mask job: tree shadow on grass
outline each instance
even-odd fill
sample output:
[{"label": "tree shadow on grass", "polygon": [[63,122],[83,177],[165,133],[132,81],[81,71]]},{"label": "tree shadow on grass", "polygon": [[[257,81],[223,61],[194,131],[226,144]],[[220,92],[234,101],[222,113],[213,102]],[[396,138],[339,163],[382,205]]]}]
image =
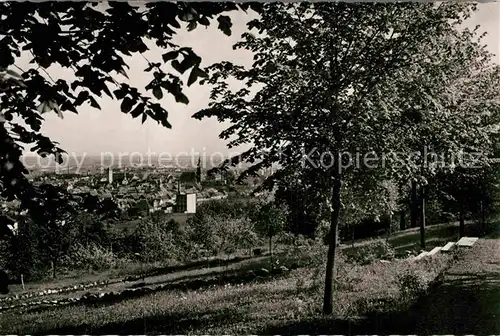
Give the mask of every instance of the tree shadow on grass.
[{"label": "tree shadow on grass", "polygon": [[244,315],[241,310],[231,309],[224,309],[193,313],[173,313],[146,316],[142,318],[136,318],[121,323],[115,322],[99,326],[94,326],[86,323],[76,326],[71,326],[59,328],[43,332],[43,334],[72,334],[76,335],[89,334],[101,335],[114,334],[186,334],[196,330],[203,329],[204,326],[214,326],[223,325],[243,319]]},{"label": "tree shadow on grass", "polygon": [[[31,332],[27,332],[30,334],[73,334],[77,335],[86,334],[178,334],[199,333],[205,330],[217,327],[221,330],[247,319],[248,310],[239,306],[210,309],[214,305],[220,302],[235,302],[235,296],[253,297],[263,299],[277,295],[290,296],[296,295],[296,290],[292,289],[281,290],[253,288],[236,294],[220,295],[204,302],[203,305],[209,309],[196,312],[182,313],[171,312],[163,314],[145,316],[141,318],[136,318],[121,322],[114,322],[98,326],[84,322],[78,325],[68,326],[54,329]],[[102,304],[95,305],[87,304],[88,307],[102,307]]]},{"label": "tree shadow on grass", "polygon": [[420,299],[407,311],[373,315],[353,321],[340,320],[331,318],[321,318],[305,320],[286,324],[269,326],[257,333],[262,334],[286,335],[309,334],[343,334],[348,335],[363,334],[464,334],[485,335],[500,334],[500,325],[497,320],[500,313],[500,279],[497,273],[479,276],[469,276],[448,280],[432,289],[428,294]]},{"label": "tree shadow on grass", "polygon": [[[390,322],[398,319],[397,315],[392,315],[388,314],[384,315],[371,316],[366,318],[353,320],[344,320],[325,317],[323,318],[315,318],[294,322],[284,325],[277,325],[269,326],[257,333],[264,335],[293,335],[316,334],[341,334],[346,335],[369,334],[392,334],[391,330],[402,330],[401,327],[395,328],[389,328]],[[408,334],[408,332],[398,332],[401,334]]]}]

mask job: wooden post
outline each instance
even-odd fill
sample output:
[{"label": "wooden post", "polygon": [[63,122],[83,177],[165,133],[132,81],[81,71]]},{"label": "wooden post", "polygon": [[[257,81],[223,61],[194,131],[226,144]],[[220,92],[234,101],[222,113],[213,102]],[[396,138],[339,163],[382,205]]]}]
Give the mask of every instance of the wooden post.
[{"label": "wooden post", "polygon": [[24,291],[25,290],[25,286],[24,281],[23,274],[21,274],[21,282],[23,290]]}]

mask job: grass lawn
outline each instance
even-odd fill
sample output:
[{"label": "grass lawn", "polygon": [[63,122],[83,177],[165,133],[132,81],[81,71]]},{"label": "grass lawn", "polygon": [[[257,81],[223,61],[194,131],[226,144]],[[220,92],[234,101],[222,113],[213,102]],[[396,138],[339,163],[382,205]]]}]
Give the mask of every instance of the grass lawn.
[{"label": "grass lawn", "polygon": [[[311,265],[294,270],[285,277],[272,278],[264,282],[228,285],[198,290],[183,290],[161,291],[114,303],[81,304],[70,306],[23,312],[7,311],[0,315],[0,333],[9,334],[72,334],[108,334],[115,333],[150,334],[154,333],[185,334],[240,334],[259,333],[270,334],[283,333],[297,323],[314,327],[318,323],[324,326],[334,324],[338,327],[329,330],[336,333],[349,333],[352,318],[396,311],[405,307],[411,300],[411,296],[420,293],[454,260],[452,255],[440,254],[417,262],[403,259],[390,262],[376,261],[366,265],[348,263],[344,257],[351,247],[345,245],[339,259],[335,299],[335,314],[331,317],[323,317],[321,313],[325,246],[303,249],[302,254],[311,260]],[[191,278],[217,272],[235,272],[268,265],[268,257],[260,257],[225,267],[188,270],[171,274],[175,278]],[[427,231],[427,241],[456,241],[457,225],[449,224],[429,227]],[[396,248],[404,249],[419,242],[418,229],[411,229],[393,235],[388,241],[393,244],[402,244]],[[147,279],[148,283],[157,283],[165,280],[162,274]],[[366,245],[375,240],[355,242],[355,248]],[[314,333],[314,329],[305,332]]]},{"label": "grass lawn", "polygon": [[[135,261],[131,261],[119,267],[107,270],[95,271],[88,271],[80,270],[63,272],[58,279],[47,278],[40,281],[27,283],[26,282],[24,291],[20,284],[14,284],[9,287],[11,293],[8,295],[18,295],[27,293],[44,291],[48,289],[61,288],[78,284],[87,283],[98,282],[106,280],[120,280],[128,276],[137,276],[143,274],[150,276],[166,275],[176,273],[174,277],[180,277],[189,274],[202,274],[210,272],[206,269],[226,269],[226,265],[240,264],[244,264],[251,259],[261,259],[261,257],[252,257],[244,255],[246,251],[242,251],[231,255],[223,256],[219,256],[215,258],[199,260],[184,264],[174,264],[170,262],[164,262],[142,263]],[[263,256],[267,255],[267,251],[263,251]],[[0,298],[5,296],[0,294]]]},{"label": "grass lawn", "polygon": [[[267,262],[268,258],[244,256],[249,251],[241,251],[229,256],[220,256],[213,259],[196,261],[182,265],[166,265],[160,262],[144,264],[136,262],[131,262],[119,268],[101,271],[77,271],[69,272],[58,279],[48,279],[39,282],[27,283],[24,290],[19,284],[10,286],[11,295],[16,295],[34,292],[39,292],[49,289],[60,288],[83,283],[89,283],[107,280],[118,280],[130,275],[135,275],[145,272],[151,275],[150,283],[156,283],[168,281],[184,277],[194,277],[212,273],[218,273],[228,270],[224,265],[229,259],[230,270],[246,268],[250,265],[265,267]],[[443,245],[450,241],[456,241],[458,237],[458,223],[446,223],[448,224],[433,225],[426,228],[426,234],[427,250]],[[387,241],[396,249],[396,255],[401,256],[405,255],[407,250],[420,251],[420,237],[418,227],[394,233]],[[358,247],[382,240],[388,237],[379,237],[372,239],[365,239],[354,242],[354,248],[347,242],[341,247],[346,254],[354,252]],[[123,289],[124,284],[117,284],[107,290]],[[289,248],[279,245],[274,248],[279,253]],[[264,247],[262,252],[267,253]]]},{"label": "grass lawn", "polygon": [[[324,274],[322,265],[320,268],[308,267],[295,270],[285,277],[276,278],[266,282],[226,286],[194,291],[179,291],[157,292],[141,297],[110,304],[77,305],[21,314],[7,311],[1,315],[0,333],[9,334],[83,334],[108,334],[112,333],[143,334],[157,333],[168,334],[238,334],[261,333],[301,320],[307,320],[321,317],[322,287]],[[343,319],[372,312],[396,309],[406,300],[407,294],[403,295],[400,278],[410,270],[412,275],[425,288],[449,263],[451,255],[439,255],[429,259],[416,262],[405,260],[398,260],[388,263],[377,261],[369,265],[362,266],[345,262],[343,258],[339,258],[337,289],[335,300],[335,315],[330,319]],[[317,253],[324,257],[324,249],[318,249]]]}]

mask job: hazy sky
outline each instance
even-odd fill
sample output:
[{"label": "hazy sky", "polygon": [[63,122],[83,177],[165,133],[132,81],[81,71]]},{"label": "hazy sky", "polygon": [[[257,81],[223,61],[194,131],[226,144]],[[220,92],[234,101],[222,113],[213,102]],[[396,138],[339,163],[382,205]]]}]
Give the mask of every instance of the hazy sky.
[{"label": "hazy sky", "polygon": [[[55,113],[46,114],[46,119],[42,131],[58,143],[69,153],[78,153],[97,154],[104,152],[122,153],[127,152],[167,152],[174,155],[180,152],[205,152],[209,154],[215,152],[229,153],[224,142],[217,136],[227,125],[221,124],[214,120],[199,121],[191,118],[192,114],[207,106],[209,99],[209,87],[195,84],[184,91],[191,101],[188,105],[179,104],[167,93],[160,102],[169,112],[169,119],[173,129],[165,129],[150,119],[143,125],[140,118],[135,119],[120,112],[120,103],[105,96],[98,101],[101,107],[101,111],[94,109],[88,105],[82,105],[78,115],[67,113],[62,121]],[[183,46],[191,46],[203,59],[202,65],[206,66],[219,61],[226,60],[243,65],[251,65],[253,56],[245,51],[232,49],[232,45],[237,41],[244,30],[249,17],[242,12],[230,14],[233,21],[233,35],[229,38],[218,31],[215,24],[206,29],[200,26],[192,32],[180,30],[174,41]],[[500,63],[499,49],[500,29],[500,2],[479,3],[479,10],[466,26],[472,27],[478,24],[488,33],[484,40],[491,52],[497,54],[496,61]],[[147,66],[147,62],[139,54],[126,60],[130,67],[127,72],[131,84],[139,88],[144,88],[151,79],[152,75],[143,71]],[[152,48],[144,55],[152,62],[161,60],[162,51],[153,44],[147,44]],[[17,64],[24,69],[28,68],[29,57],[23,57]],[[48,71],[58,76],[62,71],[70,77],[71,71],[53,68]]]}]

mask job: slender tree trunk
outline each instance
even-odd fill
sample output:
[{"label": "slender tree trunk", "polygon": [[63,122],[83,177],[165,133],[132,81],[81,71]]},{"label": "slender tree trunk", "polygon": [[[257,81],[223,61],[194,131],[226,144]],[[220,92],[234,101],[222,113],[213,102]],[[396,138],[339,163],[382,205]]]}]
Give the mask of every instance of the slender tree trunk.
[{"label": "slender tree trunk", "polygon": [[459,238],[461,238],[465,236],[465,213],[464,204],[462,200],[460,205],[459,222]]},{"label": "slender tree trunk", "polygon": [[406,214],[405,210],[401,210],[400,213],[400,230],[404,230],[406,229],[405,224],[406,218]]},{"label": "slender tree trunk", "polygon": [[410,225],[412,228],[417,227],[418,208],[417,201],[417,182],[412,180],[411,185],[411,223]]},{"label": "slender tree trunk", "polygon": [[425,250],[425,228],[426,224],[425,207],[425,186],[421,185],[420,214],[420,238],[421,248]]},{"label": "slender tree trunk", "polygon": [[337,244],[337,240],[339,221],[340,209],[341,205],[340,200],[341,184],[341,180],[336,180],[332,189],[332,207],[330,217],[330,231],[328,245],[329,245],[327,258],[325,282],[324,301],[323,310],[324,314],[331,314],[333,311],[333,291],[335,275],[335,259]]},{"label": "slender tree trunk", "polygon": [[55,258],[53,258],[51,262],[52,274],[52,278],[55,279],[56,279],[57,271],[56,272],[57,263],[57,259]]},{"label": "slender tree trunk", "polygon": [[355,231],[354,225],[351,224],[351,234],[352,248],[354,248],[355,240],[355,234],[354,229]]},{"label": "slender tree trunk", "polygon": [[269,239],[269,244],[270,258],[271,268],[273,264],[273,259],[272,244],[272,237],[270,234]]},{"label": "slender tree trunk", "polygon": [[481,221],[481,229],[484,233],[486,230],[486,223],[485,212],[484,203],[482,200],[480,203]]},{"label": "slender tree trunk", "polygon": [[392,233],[392,213],[389,217],[389,224],[388,228],[387,241],[388,242],[390,237]]},{"label": "slender tree trunk", "polygon": [[21,279],[22,289],[25,290],[24,276],[22,273],[20,277]]}]

